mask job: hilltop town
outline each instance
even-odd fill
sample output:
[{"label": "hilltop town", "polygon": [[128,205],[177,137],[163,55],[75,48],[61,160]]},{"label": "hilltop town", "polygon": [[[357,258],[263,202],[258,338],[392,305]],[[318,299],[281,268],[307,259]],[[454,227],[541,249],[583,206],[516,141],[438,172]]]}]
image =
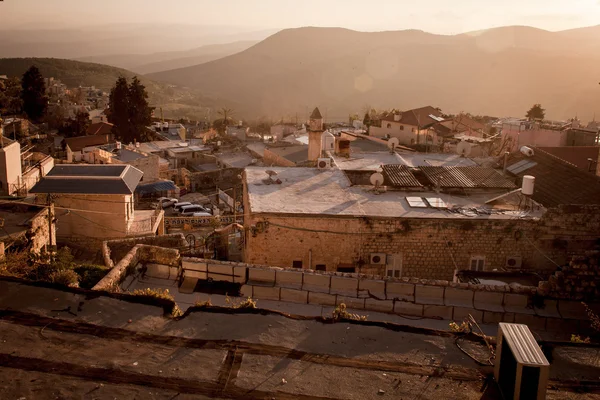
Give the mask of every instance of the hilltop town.
[{"label": "hilltop town", "polygon": [[[268,330],[274,323],[292,337],[294,329],[320,331],[310,321],[332,318],[367,338],[379,335],[376,358],[382,362],[389,328],[424,345],[427,335],[439,335],[443,343],[464,334],[482,356],[501,323],[526,324],[557,361],[566,342],[585,353],[600,333],[596,314],[600,308],[600,122],[572,119],[557,121],[546,119],[542,105],[536,104],[522,116],[490,117],[463,112],[453,115],[431,104],[410,109],[348,110],[348,121],[333,121],[315,104],[307,115],[271,121],[238,117],[232,108],[215,109],[216,120],[171,119],[148,101],[144,86],[136,79],[117,81],[110,93],[95,87],[70,87],[32,67],[22,78],[0,75],[5,97],[0,126],[0,253],[3,259],[0,303],[16,311],[2,314],[28,334],[38,317],[42,327],[66,316],[45,307],[39,316],[16,296],[15,281],[32,294],[55,297],[68,311],[108,331],[132,324],[149,335],[154,331],[140,322],[146,314],[155,317],[157,307],[174,318],[197,318],[203,312],[229,326],[237,325],[230,313],[247,312],[245,324],[264,324],[255,306],[268,311]],[[473,384],[489,374],[490,356],[481,358],[455,349],[453,357],[471,357],[447,364],[438,397],[462,398],[454,383],[466,381],[470,398],[480,398]],[[195,381],[179,381],[176,391],[228,398],[260,398],[281,391],[272,387],[245,397],[241,388],[258,384],[263,376],[234,381],[219,372],[203,390],[195,389]],[[559,399],[580,381],[588,392],[598,392],[596,366],[580,360],[572,372],[562,366],[552,370],[550,395]],[[81,298],[94,291],[123,314],[115,312],[116,326],[106,317],[93,317],[75,306],[65,293]],[[385,371],[404,374],[402,379],[436,376],[438,370],[416,369],[417,362],[396,355]],[[17,112],[9,88],[31,79],[43,104],[23,98],[23,112]],[[333,350],[329,374],[337,375],[342,368],[362,368],[380,375],[375,363],[343,363],[344,350]],[[222,348],[229,374],[248,370],[235,347]],[[388,382],[355,398],[419,393],[415,386],[405,392]],[[259,354],[278,355],[277,338],[257,338],[265,352],[246,350],[245,360]],[[80,322],[64,322],[49,335],[64,330],[75,336],[85,331]],[[2,363],[27,364],[26,356],[4,355]],[[287,399],[306,392],[299,386],[290,385]],[[335,395],[329,389],[315,389],[314,397]],[[308,355],[324,352],[307,341]],[[368,332],[365,321],[374,323],[378,332]],[[435,350],[426,349],[426,357],[437,358]],[[189,337],[181,348],[196,346]],[[119,84],[128,93],[119,98]],[[293,329],[285,317],[296,318]],[[280,381],[285,385],[293,368]],[[126,378],[114,385],[131,384]],[[69,375],[66,364],[60,374]],[[164,330],[177,336],[173,327]]]}]

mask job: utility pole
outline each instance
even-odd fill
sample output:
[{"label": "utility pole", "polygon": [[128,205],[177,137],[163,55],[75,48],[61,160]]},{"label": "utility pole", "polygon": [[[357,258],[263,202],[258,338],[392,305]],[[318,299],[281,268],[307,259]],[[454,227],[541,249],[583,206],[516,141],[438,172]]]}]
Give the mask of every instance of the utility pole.
[{"label": "utility pole", "polygon": [[49,236],[49,240],[50,246],[54,246],[53,241],[52,226],[53,228],[53,207],[51,194],[47,194],[47,206],[48,222]]}]

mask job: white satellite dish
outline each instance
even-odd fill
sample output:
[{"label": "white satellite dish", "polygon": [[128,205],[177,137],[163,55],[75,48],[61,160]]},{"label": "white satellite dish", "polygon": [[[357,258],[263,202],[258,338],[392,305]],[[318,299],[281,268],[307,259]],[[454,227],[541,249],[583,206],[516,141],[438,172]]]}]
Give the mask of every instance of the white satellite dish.
[{"label": "white satellite dish", "polygon": [[380,173],[375,173],[370,176],[370,181],[373,186],[378,187],[382,185],[384,181],[384,176]]},{"label": "white satellite dish", "polygon": [[390,149],[390,150],[394,151],[394,150],[399,144],[399,139],[397,138],[393,138],[389,139],[387,144]]}]

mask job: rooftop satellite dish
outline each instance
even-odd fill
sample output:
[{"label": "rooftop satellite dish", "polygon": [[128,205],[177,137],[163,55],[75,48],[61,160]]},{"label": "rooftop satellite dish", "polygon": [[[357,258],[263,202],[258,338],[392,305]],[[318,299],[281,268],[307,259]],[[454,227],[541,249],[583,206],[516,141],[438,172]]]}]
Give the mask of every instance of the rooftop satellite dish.
[{"label": "rooftop satellite dish", "polygon": [[384,180],[384,176],[380,173],[375,173],[370,176],[370,180],[371,184],[377,188],[383,184]]},{"label": "rooftop satellite dish", "polygon": [[399,139],[397,138],[392,138],[390,139],[389,139],[387,144],[391,151],[395,151],[394,150],[399,144]]}]

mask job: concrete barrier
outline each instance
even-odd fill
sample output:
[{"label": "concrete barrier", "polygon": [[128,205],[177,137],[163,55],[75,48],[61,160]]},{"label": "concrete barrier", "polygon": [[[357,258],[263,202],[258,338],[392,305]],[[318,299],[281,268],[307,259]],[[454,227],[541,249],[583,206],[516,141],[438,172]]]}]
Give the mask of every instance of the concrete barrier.
[{"label": "concrete barrier", "polygon": [[473,308],[473,303],[474,293],[472,290],[447,287],[444,293],[444,304],[450,306],[455,306],[467,308]]},{"label": "concrete barrier", "polygon": [[308,303],[313,304],[329,306],[336,306],[336,295],[322,293],[314,292],[309,292],[308,297]]},{"label": "concrete barrier", "polygon": [[457,307],[455,305],[453,313],[453,321],[460,323],[462,321],[468,318],[469,314],[479,323],[483,323],[483,311],[471,308]]},{"label": "concrete barrier", "polygon": [[427,318],[441,318],[445,320],[452,320],[453,316],[453,307],[446,306],[440,305],[423,305],[423,316]]},{"label": "concrete barrier", "polygon": [[526,324],[529,328],[533,329],[544,330],[546,325],[546,318],[534,315],[520,314],[515,314],[514,319],[514,323],[522,324]]},{"label": "concrete barrier", "polygon": [[275,285],[275,281],[276,269],[269,269],[249,268],[248,281],[253,285],[273,286]]},{"label": "concrete barrier", "polygon": [[358,294],[359,297],[369,297],[369,294],[383,300],[386,298],[386,282],[383,280],[359,279]]},{"label": "concrete barrier", "polygon": [[431,305],[444,305],[444,293],[445,287],[439,286],[435,286],[415,285],[415,303]]},{"label": "concrete barrier", "polygon": [[233,269],[234,278],[234,282],[237,283],[245,284],[247,281],[247,272],[248,268],[243,266],[234,266]]},{"label": "concrete barrier", "polygon": [[358,309],[364,309],[365,307],[365,299],[361,299],[354,297],[347,297],[339,295],[338,294],[336,302],[336,305],[345,304],[347,308]]},{"label": "concrete barrier", "polygon": [[233,267],[230,265],[218,264],[214,264],[210,263],[207,265],[208,273],[208,278],[215,281],[230,282],[234,282],[233,271]]},{"label": "concrete barrier", "polygon": [[280,300],[282,301],[295,303],[308,304],[308,296],[309,292],[295,289],[285,288],[281,288],[280,293]]},{"label": "concrete barrier", "polygon": [[484,311],[483,314],[483,322],[486,323],[491,323],[496,324],[500,322],[504,322],[504,312]]},{"label": "concrete barrier", "polygon": [[285,270],[276,270],[276,285],[282,287],[298,289],[302,288],[304,274],[302,272]]},{"label": "concrete barrier", "polygon": [[189,259],[183,259],[181,265],[182,269],[185,271],[189,270],[190,271],[195,271],[201,273],[198,278],[204,280],[208,279],[208,264],[205,262],[200,262],[192,261]]},{"label": "concrete barrier", "polygon": [[166,279],[175,278],[177,275],[171,276],[171,267],[166,265],[150,263],[146,265],[146,269],[145,276],[161,279]]},{"label": "concrete barrier", "polygon": [[240,289],[240,295],[243,297],[253,297],[253,287],[250,285],[242,285]]},{"label": "concrete barrier", "polygon": [[371,298],[365,298],[365,309],[370,310],[389,313],[393,312],[394,308],[394,304],[393,300],[378,300]]},{"label": "concrete barrier", "polygon": [[358,278],[351,278],[335,276],[331,276],[330,293],[333,294],[338,294],[346,296],[357,297],[358,291]]},{"label": "concrete barrier", "polygon": [[511,312],[525,314],[536,314],[533,308],[528,306],[528,295],[509,293],[504,294],[504,308],[506,312]]},{"label": "concrete barrier", "polygon": [[386,285],[386,299],[390,300],[394,300],[409,301],[411,302],[415,300],[415,285],[406,283],[388,281]]},{"label": "concrete barrier", "polygon": [[253,285],[253,299],[274,300],[280,301],[280,287],[259,286]]},{"label": "concrete barrier", "polygon": [[[474,295],[474,307],[479,310],[495,312],[504,312],[503,302],[504,294],[505,293],[480,291],[476,291]],[[484,317],[485,319],[485,312]]]},{"label": "concrete barrier", "polygon": [[182,281],[179,287],[179,292],[189,294],[193,293],[198,281],[202,277],[206,275],[206,273],[198,271],[188,270],[183,270]]},{"label": "concrete barrier", "polygon": [[325,275],[305,273],[304,276],[302,288],[303,290],[307,290],[311,292],[329,293],[331,280],[331,275]]},{"label": "concrete barrier", "polygon": [[557,318],[562,318],[558,310],[558,301],[556,300],[545,299],[543,307],[535,307],[534,310],[536,315],[544,317]]},{"label": "concrete barrier", "polygon": [[588,318],[585,308],[582,303],[578,301],[564,300],[558,300],[558,310],[560,314],[563,318],[579,319],[579,320],[583,319],[587,320]]},{"label": "concrete barrier", "polygon": [[394,301],[394,313],[401,315],[413,316],[417,316],[422,317],[423,315],[423,305],[400,301]]}]

